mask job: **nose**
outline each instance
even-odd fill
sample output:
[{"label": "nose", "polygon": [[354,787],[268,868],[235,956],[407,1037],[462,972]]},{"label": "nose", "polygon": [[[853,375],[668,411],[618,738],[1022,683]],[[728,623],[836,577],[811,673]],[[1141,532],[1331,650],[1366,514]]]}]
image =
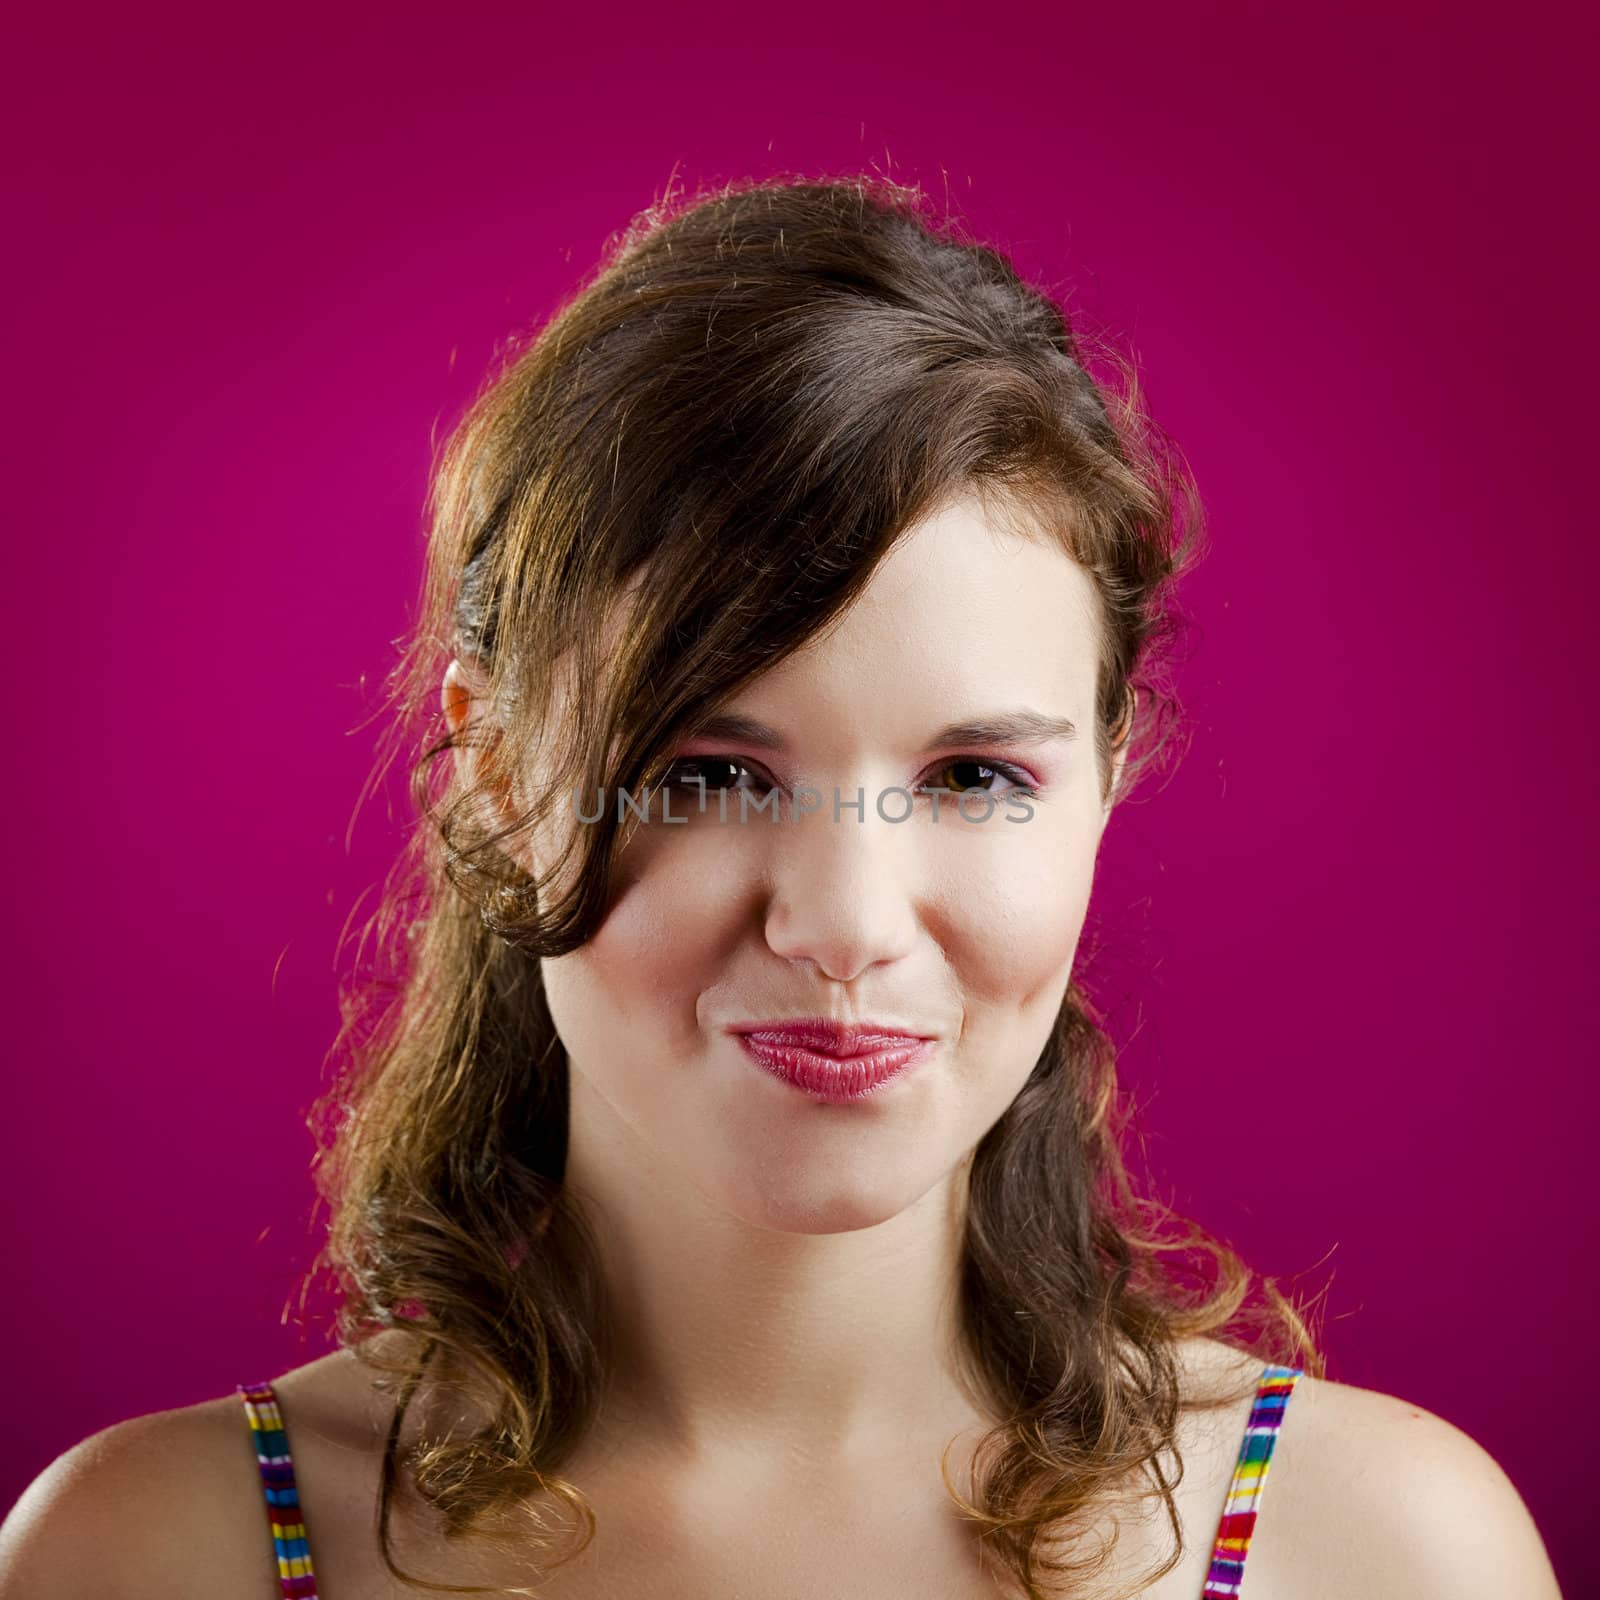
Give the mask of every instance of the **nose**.
[{"label": "nose", "polygon": [[914,949],[917,927],[914,899],[914,845],[909,824],[894,825],[875,815],[869,796],[864,821],[845,806],[836,822],[828,800],[819,810],[794,821],[786,818],[775,827],[765,932],[770,949],[787,961],[812,963],[828,979],[848,983],[874,964],[902,959]]}]

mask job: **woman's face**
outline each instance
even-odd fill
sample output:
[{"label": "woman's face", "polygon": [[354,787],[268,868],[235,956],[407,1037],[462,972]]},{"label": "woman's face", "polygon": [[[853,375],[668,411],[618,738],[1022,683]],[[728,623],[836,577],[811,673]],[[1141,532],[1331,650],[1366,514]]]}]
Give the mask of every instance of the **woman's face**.
[{"label": "woman's face", "polygon": [[[739,738],[699,738],[683,746],[670,800],[657,791],[649,816],[616,858],[610,914],[584,947],[542,963],[547,997],[574,1074],[570,1165],[581,1175],[588,1140],[607,1141],[752,1225],[789,1232],[828,1233],[868,1227],[899,1213],[953,1173],[1016,1096],[1046,1043],[1069,981],[1105,820],[1093,741],[1097,628],[1091,579],[1057,547],[999,530],[974,500],[959,500],[909,531],[837,626],[764,674],[721,709],[770,727],[782,747]],[[922,1059],[862,1100],[823,1101],[759,1068],[730,1026],[819,1014],[849,1024],[880,1021],[936,1039]],[[985,722],[1020,712],[1071,722],[1076,736],[935,741],[950,723]],[[819,809],[798,815],[790,798],[802,784],[821,794]],[[993,812],[974,794],[956,806],[963,787],[989,790]]]}]

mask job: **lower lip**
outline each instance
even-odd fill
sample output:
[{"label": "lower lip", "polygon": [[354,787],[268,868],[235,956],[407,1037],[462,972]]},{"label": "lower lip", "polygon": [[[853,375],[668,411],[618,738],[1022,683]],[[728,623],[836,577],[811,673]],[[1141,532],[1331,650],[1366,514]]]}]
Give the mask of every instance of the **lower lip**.
[{"label": "lower lip", "polygon": [[907,1039],[905,1043],[846,1058],[833,1057],[790,1044],[779,1043],[771,1036],[747,1033],[736,1036],[744,1051],[763,1070],[816,1099],[832,1103],[853,1103],[870,1097],[932,1053],[936,1039]]}]

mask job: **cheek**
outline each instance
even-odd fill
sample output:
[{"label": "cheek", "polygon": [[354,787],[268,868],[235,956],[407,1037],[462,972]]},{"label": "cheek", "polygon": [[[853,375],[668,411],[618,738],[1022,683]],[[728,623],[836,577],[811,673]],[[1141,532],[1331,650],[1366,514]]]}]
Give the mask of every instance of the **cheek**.
[{"label": "cheek", "polygon": [[695,997],[710,983],[732,946],[730,932],[716,917],[728,898],[708,892],[706,874],[674,859],[670,851],[660,853],[644,872],[636,860],[613,878],[606,920],[583,946],[563,957],[546,959],[541,965],[551,1013],[568,1053],[588,1070],[618,1071],[626,1061],[648,1062],[660,1052],[669,1060],[693,1050],[696,1033]]},{"label": "cheek", "polygon": [[1049,1029],[1067,985],[1089,902],[1094,866],[1094,842],[1088,836],[1037,815],[1033,822],[1019,825],[1019,837],[977,859],[962,859],[940,937],[976,1025],[988,1007],[992,1016],[1028,1032]]},{"label": "cheek", "polygon": [[[751,893],[760,866],[727,846],[695,848],[700,841],[686,837],[624,852],[613,878],[606,920],[581,949],[543,963],[547,997],[562,1041],[585,1070],[621,1079],[632,1061],[648,1076],[650,1063],[688,1059],[700,1045],[697,998],[722,983],[762,940],[758,902]],[[1028,823],[987,822],[988,838],[944,841],[920,864],[920,916],[937,951],[930,964],[925,951],[901,982],[928,993],[941,982],[931,971],[938,964],[972,1035],[997,1048],[1028,1050],[1036,1034],[1041,1047],[1066,989],[1089,902],[1098,839],[1075,816],[1040,812]]]}]

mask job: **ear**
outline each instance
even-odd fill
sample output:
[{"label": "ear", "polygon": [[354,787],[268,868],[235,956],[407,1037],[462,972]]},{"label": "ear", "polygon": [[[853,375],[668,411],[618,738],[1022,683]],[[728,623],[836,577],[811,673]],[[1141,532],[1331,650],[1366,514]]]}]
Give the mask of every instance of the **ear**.
[{"label": "ear", "polygon": [[[478,659],[469,656],[453,658],[446,669],[441,688],[441,707],[456,743],[452,752],[457,773],[465,785],[475,781],[480,751],[476,743],[463,735],[486,723],[490,716],[489,683]],[[495,797],[502,809],[508,804],[508,797],[503,790]]]},{"label": "ear", "polygon": [[[441,706],[453,735],[459,735],[469,719],[475,712],[481,716],[485,700],[485,683],[475,663],[458,657],[452,659],[445,672],[441,693]],[[458,760],[464,752],[457,750]]]},{"label": "ear", "polygon": [[446,669],[441,686],[441,706],[455,743],[452,751],[456,773],[463,787],[477,787],[475,806],[477,816],[489,832],[498,833],[505,828],[517,829],[514,838],[500,845],[526,872],[539,876],[542,834],[531,838],[522,831],[525,795],[512,775],[501,773],[480,779],[479,766],[486,745],[497,745],[505,732],[504,716],[493,702],[489,675],[477,656],[453,657]]},{"label": "ear", "polygon": [[1103,810],[1107,818],[1121,795],[1125,767],[1133,729],[1138,713],[1138,690],[1129,684],[1127,692],[1128,697],[1122,718],[1112,735],[1113,739],[1111,754],[1111,784]]}]

